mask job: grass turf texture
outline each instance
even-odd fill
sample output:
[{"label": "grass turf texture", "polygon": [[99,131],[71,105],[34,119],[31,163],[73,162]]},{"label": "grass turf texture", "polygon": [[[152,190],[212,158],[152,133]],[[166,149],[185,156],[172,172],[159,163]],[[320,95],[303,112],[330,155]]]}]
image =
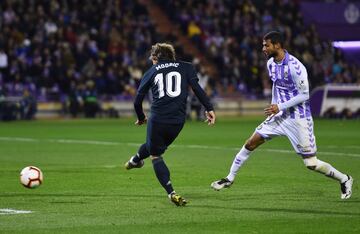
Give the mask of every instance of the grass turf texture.
[{"label": "grass turf texture", "polygon": [[[122,166],[145,139],[146,127],[133,126],[133,119],[108,120],[73,120],[0,123],[0,209],[31,210],[31,214],[5,214],[0,212],[0,233],[211,233],[360,233],[360,194],[359,190],[360,172],[359,121],[315,120],[315,131],[319,151],[318,157],[330,163],[340,170],[351,174],[355,180],[352,199],[345,201],[340,201],[339,183],[304,168],[301,158],[292,152],[290,144],[286,138],[276,138],[262,146],[251,157],[240,171],[232,189],[216,192],[209,187],[211,182],[226,175],[236,153],[262,119],[254,118],[220,119],[215,127],[209,127],[199,122],[188,122],[178,138],[165,154],[164,158],[170,170],[175,190],[191,202],[187,207],[177,207],[170,202],[155,176],[150,161],[146,160],[144,168],[127,171]],[[39,166],[44,174],[44,185],[32,190],[22,187],[19,182],[19,173],[22,168],[29,165]]]}]

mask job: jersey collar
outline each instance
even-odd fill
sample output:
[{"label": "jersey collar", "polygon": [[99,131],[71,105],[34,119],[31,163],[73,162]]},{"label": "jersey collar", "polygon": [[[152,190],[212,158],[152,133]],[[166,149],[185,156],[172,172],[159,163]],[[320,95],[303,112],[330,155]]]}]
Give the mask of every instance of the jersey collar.
[{"label": "jersey collar", "polygon": [[285,51],[285,57],[284,58],[281,62],[277,63],[279,62],[275,62],[275,58],[274,60],[274,63],[278,65],[288,65],[289,59],[289,54],[287,50],[283,50]]}]

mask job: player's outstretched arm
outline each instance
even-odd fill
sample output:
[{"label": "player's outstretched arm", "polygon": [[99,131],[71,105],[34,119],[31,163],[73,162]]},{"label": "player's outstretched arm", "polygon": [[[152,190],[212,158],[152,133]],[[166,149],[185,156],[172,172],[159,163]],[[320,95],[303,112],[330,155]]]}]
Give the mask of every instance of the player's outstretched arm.
[{"label": "player's outstretched arm", "polygon": [[216,116],[214,111],[205,111],[206,118],[205,122],[209,123],[207,124],[210,125],[214,125],[216,120]]}]

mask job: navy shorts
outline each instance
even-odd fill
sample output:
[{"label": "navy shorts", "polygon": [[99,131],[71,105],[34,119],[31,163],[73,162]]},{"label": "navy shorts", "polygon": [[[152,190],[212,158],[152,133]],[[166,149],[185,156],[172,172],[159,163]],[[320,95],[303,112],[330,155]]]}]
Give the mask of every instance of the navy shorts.
[{"label": "navy shorts", "polygon": [[147,134],[146,145],[150,155],[154,155],[159,156],[163,154],[167,148],[176,138],[178,136],[184,125],[184,123],[180,124],[166,124],[149,121],[147,124]]}]

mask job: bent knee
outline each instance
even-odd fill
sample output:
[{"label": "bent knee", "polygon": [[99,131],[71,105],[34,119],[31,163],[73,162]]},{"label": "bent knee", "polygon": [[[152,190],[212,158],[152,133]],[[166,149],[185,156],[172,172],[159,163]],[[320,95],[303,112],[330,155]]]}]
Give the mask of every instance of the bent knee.
[{"label": "bent knee", "polygon": [[247,141],[245,145],[245,148],[250,151],[253,151],[256,147],[257,146],[250,141]]},{"label": "bent knee", "polygon": [[306,167],[311,170],[315,170],[318,164],[318,161],[316,156],[315,156],[308,158],[304,158],[303,160]]},{"label": "bent knee", "polygon": [[257,142],[259,141],[251,138],[247,140],[245,145],[246,149],[250,150],[251,151],[252,151],[257,148],[257,147],[261,144]]},{"label": "bent knee", "polygon": [[316,166],[306,166],[307,168],[311,170],[315,170],[316,168]]},{"label": "bent knee", "polygon": [[151,160],[155,160],[161,158],[161,156],[157,156],[151,155],[150,158]]},{"label": "bent knee", "polygon": [[248,139],[245,144],[245,148],[251,151],[252,151],[258,147],[260,145],[266,141],[263,138],[259,137],[252,137]]}]

